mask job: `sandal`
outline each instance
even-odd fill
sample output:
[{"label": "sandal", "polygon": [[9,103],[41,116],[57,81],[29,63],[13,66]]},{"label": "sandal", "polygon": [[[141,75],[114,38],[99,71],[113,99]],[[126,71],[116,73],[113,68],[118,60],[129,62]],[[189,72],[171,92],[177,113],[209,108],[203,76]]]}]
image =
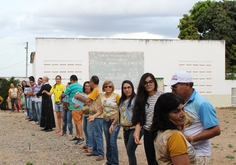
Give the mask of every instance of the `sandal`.
[{"label": "sandal", "polygon": [[92,153],[92,149],[87,149],[82,152],[84,153]]},{"label": "sandal", "polygon": [[62,133],[62,131],[56,131],[53,133]]},{"label": "sandal", "polygon": [[85,145],[81,148],[84,149],[88,149],[88,145]]}]

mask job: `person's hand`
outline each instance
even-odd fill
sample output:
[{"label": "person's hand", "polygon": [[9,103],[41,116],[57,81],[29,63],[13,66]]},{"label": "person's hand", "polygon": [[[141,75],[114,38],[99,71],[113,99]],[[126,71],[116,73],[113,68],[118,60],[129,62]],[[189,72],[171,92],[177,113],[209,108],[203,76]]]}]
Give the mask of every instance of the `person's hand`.
[{"label": "person's hand", "polygon": [[94,116],[91,116],[86,119],[90,121],[88,122],[93,122],[95,120]]},{"label": "person's hand", "polygon": [[43,89],[42,94],[47,92],[48,91],[44,90]]},{"label": "person's hand", "polygon": [[74,103],[73,102],[73,107],[77,109],[78,107],[79,109],[80,105],[78,105]]},{"label": "person's hand", "polygon": [[80,99],[82,97],[80,93],[79,94],[75,94],[74,97]]},{"label": "person's hand", "polygon": [[109,129],[109,134],[110,132],[111,136],[114,129],[114,125],[112,124]]},{"label": "person's hand", "polygon": [[26,99],[27,98],[30,96],[26,95]]},{"label": "person's hand", "polygon": [[137,132],[136,129],[133,135],[134,142],[138,145],[141,145],[142,143],[141,144],[139,138],[140,140],[140,132]]},{"label": "person's hand", "polygon": [[57,104],[59,104],[57,105],[61,104],[61,102],[60,100]]},{"label": "person's hand", "polygon": [[190,142],[191,141],[191,137],[186,135],[184,135],[186,139],[186,140]]}]

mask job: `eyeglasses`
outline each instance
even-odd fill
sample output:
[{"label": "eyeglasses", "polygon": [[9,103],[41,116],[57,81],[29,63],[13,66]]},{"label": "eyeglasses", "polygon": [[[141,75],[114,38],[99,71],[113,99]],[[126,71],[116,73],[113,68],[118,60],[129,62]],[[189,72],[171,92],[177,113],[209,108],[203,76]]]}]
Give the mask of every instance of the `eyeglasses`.
[{"label": "eyeglasses", "polygon": [[112,85],[107,85],[105,86],[103,87],[105,88],[112,88]]},{"label": "eyeglasses", "polygon": [[85,87],[90,87],[90,85],[85,85]]},{"label": "eyeglasses", "polygon": [[185,84],[186,83],[177,83],[179,84],[178,87],[176,83],[176,85],[169,87],[174,91],[176,91],[180,85],[181,86]]},{"label": "eyeglasses", "polygon": [[146,87],[148,85],[152,85],[153,84],[153,80],[149,80],[151,81],[146,82],[148,81],[145,81],[144,86]]},{"label": "eyeglasses", "polygon": [[126,87],[123,87],[123,90],[130,89],[132,87],[130,86]]}]

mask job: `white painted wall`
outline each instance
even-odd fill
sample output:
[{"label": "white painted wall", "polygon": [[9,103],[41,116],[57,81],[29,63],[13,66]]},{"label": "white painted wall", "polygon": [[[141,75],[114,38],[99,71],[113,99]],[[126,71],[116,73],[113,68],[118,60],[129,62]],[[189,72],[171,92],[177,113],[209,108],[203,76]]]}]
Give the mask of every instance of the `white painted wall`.
[{"label": "white painted wall", "polygon": [[[164,40],[122,39],[98,39],[84,38],[86,39],[78,38],[36,38],[36,53],[33,65],[33,73],[36,78],[45,75],[44,70],[44,60],[59,60],[66,61],[70,60],[72,61],[77,60],[81,61],[81,73],[79,77],[81,77],[79,83],[83,84],[83,82],[89,80],[89,52],[92,51],[136,51],[144,52],[144,72],[152,72],[156,78],[164,78],[164,82],[168,83],[175,72],[181,70],[190,71],[193,76],[196,80],[196,89],[199,91],[209,91],[201,94],[203,95],[216,96],[217,98],[224,97],[230,98],[231,92],[231,87],[235,87],[235,81],[229,81],[225,80],[225,41],[209,41],[187,40]],[[229,102],[219,103],[219,101],[214,102],[214,97],[209,97],[215,106],[230,106],[231,104],[230,99],[225,99]],[[165,87],[165,91],[170,91],[170,87]],[[55,83],[55,80],[50,80],[51,85]],[[54,78],[57,74],[50,76],[50,78]],[[67,74],[67,78],[69,79],[71,74]],[[185,66],[180,66],[181,63],[185,63]],[[64,85],[68,80],[64,80]],[[115,92],[120,93],[120,90]],[[197,71],[199,73],[192,73]]]}]

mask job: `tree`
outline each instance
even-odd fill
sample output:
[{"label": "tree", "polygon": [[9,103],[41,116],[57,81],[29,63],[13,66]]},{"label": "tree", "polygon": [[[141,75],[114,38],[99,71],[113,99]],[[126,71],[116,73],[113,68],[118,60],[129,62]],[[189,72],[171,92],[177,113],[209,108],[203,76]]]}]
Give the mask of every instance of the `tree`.
[{"label": "tree", "polygon": [[15,80],[14,76],[13,78],[12,76],[9,80],[5,79],[0,80],[0,95],[4,100],[2,104],[0,105],[1,109],[6,109],[6,100],[8,97],[8,91],[10,88],[10,84],[13,83],[16,88],[18,83],[19,85],[20,81],[19,80]]},{"label": "tree", "polygon": [[[229,1],[217,2],[208,0],[206,1],[197,2],[189,12],[191,14],[189,15],[184,14],[182,19],[180,19],[180,23],[178,27],[180,31],[178,38],[183,39],[190,39],[211,40],[226,40],[226,55],[225,53],[226,61],[226,79],[236,79],[235,75],[236,71],[236,55],[235,51],[236,39],[236,1]],[[230,76],[230,77],[227,75],[232,75]]]}]

